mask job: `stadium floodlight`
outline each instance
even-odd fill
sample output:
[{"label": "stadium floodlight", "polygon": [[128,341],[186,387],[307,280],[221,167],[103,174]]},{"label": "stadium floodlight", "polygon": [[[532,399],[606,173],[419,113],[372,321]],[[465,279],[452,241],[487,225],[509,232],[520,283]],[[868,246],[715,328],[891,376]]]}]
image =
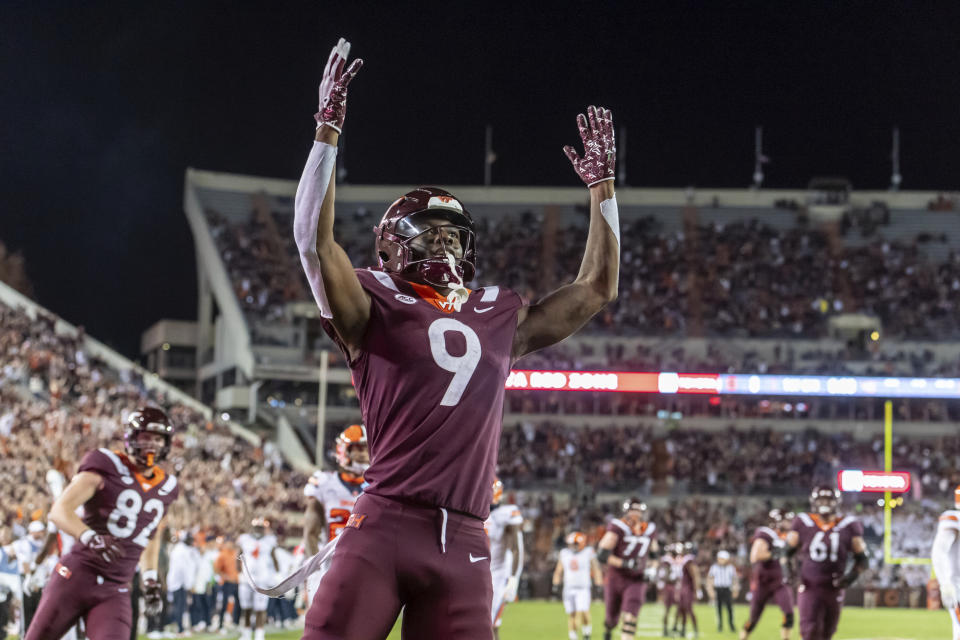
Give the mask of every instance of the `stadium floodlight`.
[{"label": "stadium floodlight", "polygon": [[890,191],[898,191],[903,178],[900,173],[900,141],[899,128],[894,126],[892,134],[892,149],[891,153],[892,171],[890,187]]}]

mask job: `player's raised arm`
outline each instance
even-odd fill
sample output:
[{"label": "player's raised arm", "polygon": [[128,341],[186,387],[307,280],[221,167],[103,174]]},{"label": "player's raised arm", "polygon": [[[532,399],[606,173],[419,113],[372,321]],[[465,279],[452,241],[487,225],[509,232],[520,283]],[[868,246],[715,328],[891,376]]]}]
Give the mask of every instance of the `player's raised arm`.
[{"label": "player's raised arm", "polygon": [[296,193],[295,206],[294,233],[300,256],[311,290],[323,316],[329,320],[347,347],[358,346],[369,318],[370,300],[362,288],[346,253],[335,241],[333,235],[335,187],[334,180],[338,139],[344,123],[348,85],[363,64],[359,58],[344,70],[351,45],[341,38],[330,54],[319,89],[319,111],[315,116],[317,123],[316,136]]},{"label": "player's raised arm", "polygon": [[579,329],[606,305],[616,299],[619,267],[619,222],[613,182],[616,151],[612,115],[609,110],[590,106],[586,115],[578,115],[577,122],[584,148],[584,155],[580,158],[571,146],[564,147],[564,152],[573,164],[575,170],[590,191],[590,218],[586,246],[579,273],[574,281],[549,294],[538,302],[521,310],[512,350],[514,359],[563,340]]}]

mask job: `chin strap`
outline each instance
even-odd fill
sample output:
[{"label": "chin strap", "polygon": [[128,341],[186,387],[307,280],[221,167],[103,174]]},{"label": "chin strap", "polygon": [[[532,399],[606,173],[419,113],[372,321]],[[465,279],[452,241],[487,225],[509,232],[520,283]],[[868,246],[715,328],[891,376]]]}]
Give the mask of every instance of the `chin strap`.
[{"label": "chin strap", "polygon": [[460,311],[462,306],[467,300],[469,296],[469,292],[466,288],[457,270],[457,265],[456,260],[452,253],[446,251],[446,257],[452,276],[456,279],[455,283],[451,282],[450,291],[447,297],[447,301],[451,304],[456,312]]}]

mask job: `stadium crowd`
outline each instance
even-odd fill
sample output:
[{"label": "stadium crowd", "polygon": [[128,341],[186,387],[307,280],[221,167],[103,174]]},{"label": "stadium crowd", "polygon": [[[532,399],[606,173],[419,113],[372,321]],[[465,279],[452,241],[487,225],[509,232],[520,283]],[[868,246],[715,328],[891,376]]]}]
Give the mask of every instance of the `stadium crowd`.
[{"label": "stadium crowd", "polygon": [[[684,336],[696,327],[701,335],[755,337],[824,337],[831,314],[858,313],[879,317],[886,336],[910,339],[938,339],[959,335],[960,256],[953,252],[939,261],[925,254],[921,237],[909,242],[876,237],[862,245],[847,245],[828,231],[799,225],[784,231],[753,220],[697,225],[694,233],[663,229],[657,217],[649,216],[622,220],[622,276],[619,300],[592,322],[595,332]],[[282,315],[284,303],[305,298],[306,287],[289,267],[298,262],[290,234],[290,214],[274,212],[268,222],[255,212],[243,223],[232,222],[210,209],[206,217],[244,309],[275,317]],[[551,235],[555,257],[554,274],[544,274],[541,263],[542,221],[537,213],[529,211],[477,220],[480,259],[475,284],[493,282],[513,288],[529,300],[544,292],[544,280],[570,281],[579,265],[582,230],[576,224]],[[379,220],[371,211],[362,208],[337,218],[336,234],[354,264],[372,264],[372,228]]]},{"label": "stadium crowd", "polygon": [[[303,511],[302,487],[306,478],[286,468],[273,443],[255,446],[232,434],[227,426],[207,419],[190,408],[147,390],[138,374],[132,370],[116,370],[86,353],[83,329],[73,333],[57,333],[54,317],[42,314],[32,319],[25,311],[0,305],[0,460],[0,540],[24,540],[31,523],[45,522],[56,491],[74,474],[83,454],[97,447],[122,448],[122,422],[132,409],[152,402],[164,407],[179,429],[165,466],[178,475],[182,495],[171,507],[166,523],[170,534],[182,537],[187,532],[198,540],[224,535],[233,537],[247,529],[253,514],[270,514],[279,533],[285,531],[284,513]],[[10,603],[9,593],[2,593],[4,611]]]},{"label": "stadium crowd", "polygon": [[[43,522],[53,500],[52,486],[74,474],[80,457],[93,447],[119,447],[122,421],[129,409],[152,401],[165,407],[179,428],[167,466],[179,476],[183,493],[170,511],[164,558],[174,563],[174,549],[189,538],[199,556],[212,562],[235,553],[228,540],[246,529],[253,515],[269,515],[280,539],[299,540],[300,530],[289,516],[303,512],[302,488],[306,478],[286,468],[271,443],[254,446],[232,434],[227,426],[147,390],[136,371],[114,369],[86,353],[83,329],[71,334],[55,331],[55,317],[42,314],[33,319],[23,310],[0,306],[0,455],[1,541],[26,538],[31,521]],[[651,427],[597,429],[564,427],[549,423],[526,423],[504,429],[500,458],[501,476],[509,487],[566,489],[582,497],[604,490],[650,493],[753,494],[788,493],[790,487],[808,486],[812,478],[833,476],[840,464],[874,465],[880,453],[879,443],[810,430],[800,433],[677,430],[658,436]],[[735,552],[743,570],[747,539],[762,508],[755,503],[698,499],[676,501],[654,513],[666,538],[694,542],[704,563],[721,547]],[[542,580],[553,564],[558,540],[573,526],[590,531],[594,540],[614,507],[587,499],[572,509],[557,509],[548,490],[524,503],[530,549],[530,580]],[[897,442],[895,464],[922,460],[919,485],[925,490],[941,496],[952,482],[952,462],[960,453],[960,438],[906,439]],[[193,584],[167,585],[189,590],[193,624],[209,625],[214,618],[211,585],[237,578],[221,561],[219,570],[190,574]],[[867,584],[913,586],[923,577],[889,567],[878,567]],[[929,515],[918,515],[902,524],[915,537],[930,528]],[[289,621],[289,613],[275,613],[274,618]],[[745,458],[764,463],[743,465]]]},{"label": "stadium crowd", "polygon": [[[883,439],[880,435],[868,440],[858,440],[848,433],[830,433],[812,428],[787,432],[770,429],[737,429],[732,426],[722,431],[682,428],[657,433],[653,426],[607,427],[571,427],[549,422],[523,422],[503,429],[498,463],[501,479],[511,488],[539,487],[577,491],[635,492],[641,495],[691,494],[803,496],[813,482],[834,482],[841,468],[883,468]],[[960,457],[960,436],[933,438],[896,437],[893,447],[893,467],[911,472],[919,495],[947,498],[960,480],[955,463]]]}]

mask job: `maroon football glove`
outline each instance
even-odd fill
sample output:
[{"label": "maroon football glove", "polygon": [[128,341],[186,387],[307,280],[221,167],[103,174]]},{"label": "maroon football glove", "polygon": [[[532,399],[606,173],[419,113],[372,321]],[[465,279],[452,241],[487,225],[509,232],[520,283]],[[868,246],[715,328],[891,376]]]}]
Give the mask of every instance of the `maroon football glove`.
[{"label": "maroon football glove", "polygon": [[103,559],[108,564],[116,561],[123,557],[124,553],[116,538],[110,535],[95,533],[92,529],[88,529],[80,535],[80,542],[93,551],[99,554]]},{"label": "maroon football glove", "polygon": [[587,117],[580,113],[577,117],[577,124],[584,147],[584,156],[580,158],[572,146],[565,146],[563,150],[572,163],[576,172],[588,187],[607,180],[613,180],[615,176],[615,162],[616,150],[612,114],[609,110],[590,106],[587,111]]},{"label": "maroon football glove", "polygon": [[356,59],[344,72],[344,68],[350,49],[350,43],[341,38],[333,48],[324,71],[319,90],[319,112],[314,115],[318,128],[325,124],[334,129],[339,133],[342,129],[345,117],[347,93],[347,86],[362,66],[362,59]]},{"label": "maroon football glove", "polygon": [[148,616],[154,616],[158,615],[162,612],[163,604],[163,590],[161,585],[157,578],[157,571],[146,571],[142,577],[142,583],[145,606],[144,613]]}]

